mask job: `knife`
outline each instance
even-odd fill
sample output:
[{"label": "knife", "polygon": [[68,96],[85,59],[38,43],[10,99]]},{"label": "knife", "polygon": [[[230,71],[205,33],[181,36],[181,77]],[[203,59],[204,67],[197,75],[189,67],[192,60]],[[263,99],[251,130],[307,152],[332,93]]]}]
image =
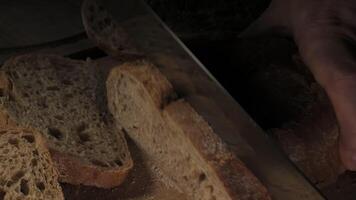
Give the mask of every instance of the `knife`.
[{"label": "knife", "polygon": [[[113,21],[107,20],[117,34],[121,35],[120,41],[114,40],[108,35],[108,28],[104,26],[96,29],[94,34],[90,28],[91,19],[85,11],[88,10],[93,0],[88,0],[83,3],[82,14],[84,25],[90,38],[101,48],[109,54],[119,59],[123,56],[139,59],[145,57],[155,64],[173,85],[179,96],[183,97],[211,124],[215,131],[222,139],[259,179],[267,188],[274,200],[318,200],[325,199],[320,193],[289,160],[269,137],[248,115],[233,98],[204,66],[167,26],[160,19],[146,3],[140,0],[106,0],[100,1],[102,11],[106,19],[113,17]],[[209,108],[216,105],[219,110]]]}]

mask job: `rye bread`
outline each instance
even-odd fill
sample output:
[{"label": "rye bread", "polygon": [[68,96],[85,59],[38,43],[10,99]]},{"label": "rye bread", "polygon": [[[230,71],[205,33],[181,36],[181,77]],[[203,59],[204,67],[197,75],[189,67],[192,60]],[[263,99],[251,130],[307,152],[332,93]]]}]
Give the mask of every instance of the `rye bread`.
[{"label": "rye bread", "polygon": [[0,199],[9,200],[21,199],[32,200],[45,200],[49,199],[58,200],[64,200],[62,190],[58,182],[58,172],[54,167],[48,150],[40,134],[28,129],[1,127],[0,132]]},{"label": "rye bread", "polygon": [[2,68],[0,84],[1,88],[1,101],[0,105],[2,113],[0,123],[7,126],[13,124],[23,127],[31,127],[39,131],[47,141],[52,158],[60,174],[60,181],[75,184],[80,184],[108,188],[120,185],[133,165],[123,132],[114,125],[113,119],[107,109],[105,90],[105,76],[100,72],[101,67],[90,61],[77,61],[53,55],[23,55],[9,59]]},{"label": "rye bread", "polygon": [[266,189],[260,182],[226,146],[214,132],[207,122],[183,99],[177,100],[171,85],[156,67],[144,60],[127,63],[113,69],[110,74],[107,81],[107,91],[109,108],[118,123],[125,128],[128,134],[151,159],[154,166],[178,189],[193,199],[198,200],[219,199],[224,200],[271,199]]}]

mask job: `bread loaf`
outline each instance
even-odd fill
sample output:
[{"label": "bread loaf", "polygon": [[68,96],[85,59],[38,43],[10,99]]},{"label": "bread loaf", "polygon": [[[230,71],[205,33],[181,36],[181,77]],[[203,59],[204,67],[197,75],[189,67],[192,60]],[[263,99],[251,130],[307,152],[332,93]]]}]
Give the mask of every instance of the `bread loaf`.
[{"label": "bread loaf", "polygon": [[316,99],[304,112],[297,121],[287,124],[280,128],[271,130],[277,138],[278,142],[289,157],[313,183],[320,187],[322,187],[334,182],[343,171],[342,163],[339,157],[338,146],[338,142],[339,130],[334,112],[327,97],[318,86],[316,93]]}]

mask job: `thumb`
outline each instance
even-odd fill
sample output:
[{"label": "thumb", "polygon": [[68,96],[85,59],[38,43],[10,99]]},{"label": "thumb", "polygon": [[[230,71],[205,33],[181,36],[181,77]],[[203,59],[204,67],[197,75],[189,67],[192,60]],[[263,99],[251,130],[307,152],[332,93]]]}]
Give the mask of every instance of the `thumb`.
[{"label": "thumb", "polygon": [[286,34],[289,32],[287,27],[285,11],[281,8],[281,6],[280,2],[275,0],[271,2],[270,6],[264,11],[260,17],[251,24],[243,31],[238,35],[238,36],[242,38],[249,37],[253,37],[265,34]]},{"label": "thumb", "polygon": [[339,148],[340,158],[346,168],[350,170],[356,170],[356,85],[356,60],[349,47],[350,44],[346,42],[340,36],[329,31],[324,31],[317,34],[308,34],[296,40],[301,54],[304,60],[312,72],[315,78],[325,89],[332,103],[340,127]]}]

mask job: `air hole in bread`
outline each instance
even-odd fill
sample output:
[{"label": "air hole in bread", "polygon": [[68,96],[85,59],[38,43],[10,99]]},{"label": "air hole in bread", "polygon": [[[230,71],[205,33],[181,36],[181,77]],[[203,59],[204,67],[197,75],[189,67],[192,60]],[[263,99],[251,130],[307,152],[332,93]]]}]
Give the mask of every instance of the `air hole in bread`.
[{"label": "air hole in bread", "polygon": [[36,140],[35,139],[33,135],[25,135],[21,137],[27,141],[27,142],[32,143]]},{"label": "air hole in bread", "polygon": [[18,148],[20,147],[18,145],[19,141],[15,138],[11,138],[8,140],[9,144],[10,144]]},{"label": "air hole in bread", "polygon": [[43,99],[39,99],[37,102],[37,105],[41,108],[48,108],[48,106],[45,98],[41,98]]},{"label": "air hole in bread", "polygon": [[64,97],[66,100],[72,98],[73,98],[73,94],[66,94]]},{"label": "air hole in bread", "polygon": [[207,187],[211,194],[212,193],[214,192],[214,187],[212,185],[208,185]]},{"label": "air hole in bread", "polygon": [[19,181],[17,180],[19,180],[24,176],[25,172],[23,171],[19,171],[17,172],[11,177],[11,181],[15,183]]},{"label": "air hole in bread", "polygon": [[69,80],[62,80],[62,83],[65,85],[72,85],[73,83]]},{"label": "air hole in bread", "polygon": [[64,120],[64,117],[60,115],[55,115],[54,118],[56,118],[56,119],[61,121]]},{"label": "air hole in bread", "polygon": [[121,160],[118,159],[114,161],[118,166],[123,166],[123,164]]},{"label": "air hole in bread", "polygon": [[24,179],[22,179],[20,185],[20,190],[26,197],[29,193],[29,190],[28,181]]},{"label": "air hole in bread", "polygon": [[1,97],[5,96],[5,92],[3,88],[0,88],[0,97]]},{"label": "air hole in bread", "polygon": [[88,133],[82,132],[77,134],[79,135],[78,136],[81,142],[84,143],[90,141],[90,135]]},{"label": "air hole in bread", "polygon": [[63,134],[59,129],[55,128],[48,128],[48,134],[56,138],[56,139],[61,140],[63,138]]},{"label": "air hole in bread", "polygon": [[37,181],[36,186],[42,193],[45,189],[45,184],[42,182],[38,182]]},{"label": "air hole in bread", "polygon": [[39,154],[37,150],[35,150],[32,152],[34,156],[39,156]]},{"label": "air hole in bread", "polygon": [[85,123],[81,123],[76,129],[77,133],[80,133],[86,130],[87,128],[87,124]]},{"label": "air hole in bread", "polygon": [[2,190],[0,190],[0,200],[3,200],[5,198],[5,194],[7,194]]},{"label": "air hole in bread", "polygon": [[30,97],[29,96],[29,94],[27,93],[23,93],[23,97],[26,98]]},{"label": "air hole in bread", "polygon": [[107,167],[109,166],[105,163],[101,161],[95,159],[90,161],[95,165],[102,167]]},{"label": "air hole in bread", "polygon": [[199,176],[199,183],[202,183],[205,179],[206,181],[206,174],[205,173],[201,173]]},{"label": "air hole in bread", "polygon": [[36,82],[38,85],[42,85],[43,84],[41,80],[37,79],[39,80],[36,80]]},{"label": "air hole in bread", "polygon": [[31,166],[36,167],[37,165],[37,160],[36,159],[32,159],[31,162]]},{"label": "air hole in bread", "polygon": [[55,86],[50,86],[46,88],[46,90],[51,91],[58,91],[59,89],[59,87]]},{"label": "air hole in bread", "polygon": [[11,187],[15,182],[11,181],[8,181],[6,184],[7,187]]}]

